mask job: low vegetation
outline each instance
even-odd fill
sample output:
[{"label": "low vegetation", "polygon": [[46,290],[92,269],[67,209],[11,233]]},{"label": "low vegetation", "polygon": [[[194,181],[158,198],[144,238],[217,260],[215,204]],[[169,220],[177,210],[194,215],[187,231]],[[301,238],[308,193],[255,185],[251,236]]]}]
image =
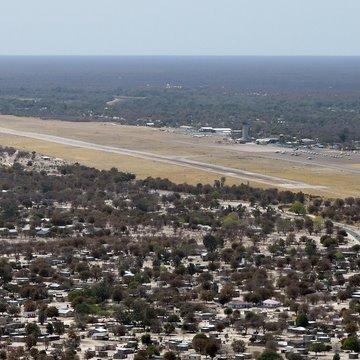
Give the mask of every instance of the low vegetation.
[{"label": "low vegetation", "polygon": [[211,184],[175,184],[166,179],[154,178],[136,180],[134,175],[113,169],[101,171],[76,164],[59,163],[54,166],[54,159],[3,147],[0,156],[7,165],[1,167],[0,188],[0,232],[1,238],[0,276],[1,292],[0,311],[2,315],[1,358],[68,359],[101,357],[105,352],[116,358],[130,355],[137,359],[150,359],[160,355],[163,359],[186,358],[191,352],[212,358],[218,356],[228,358],[248,352],[259,359],[282,359],[281,351],[290,359],[308,353],[338,354],[346,350],[358,351],[360,342],[358,335],[360,246],[348,232],[346,224],[356,224],[360,199],[320,199],[298,192],[256,189],[246,185],[228,186],[224,177]]}]

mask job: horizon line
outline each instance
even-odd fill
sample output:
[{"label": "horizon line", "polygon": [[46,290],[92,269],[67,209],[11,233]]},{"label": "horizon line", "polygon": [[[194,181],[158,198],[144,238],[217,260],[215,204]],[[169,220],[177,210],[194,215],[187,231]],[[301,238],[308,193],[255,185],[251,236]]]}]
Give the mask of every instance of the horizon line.
[{"label": "horizon line", "polygon": [[0,54],[0,57],[215,57],[268,57],[322,57],[326,58],[331,57],[339,57],[343,58],[348,57],[360,57],[360,54],[356,55],[334,55],[328,54],[324,55],[314,54],[296,54],[294,55],[284,54],[234,54]]}]

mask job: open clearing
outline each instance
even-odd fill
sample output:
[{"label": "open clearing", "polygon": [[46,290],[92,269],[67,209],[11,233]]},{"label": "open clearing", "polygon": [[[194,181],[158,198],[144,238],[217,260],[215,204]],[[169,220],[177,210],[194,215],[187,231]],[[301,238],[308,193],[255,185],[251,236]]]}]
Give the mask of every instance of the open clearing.
[{"label": "open clearing", "polygon": [[230,145],[222,142],[220,137],[193,138],[187,135],[179,134],[170,129],[161,130],[152,128],[125,126],[109,123],[79,122],[67,122],[8,116],[0,116],[0,144],[8,146],[13,146],[23,150],[34,151],[78,162],[87,165],[105,169],[116,167],[123,171],[133,172],[140,178],[161,176],[176,182],[199,183],[211,183],[222,176],[226,176],[228,184],[246,182],[257,186],[282,188],[333,197],[360,196],[360,154],[352,154],[350,159],[331,158],[321,154],[309,160],[307,154],[295,157],[288,154],[279,154],[275,146],[243,145]]}]

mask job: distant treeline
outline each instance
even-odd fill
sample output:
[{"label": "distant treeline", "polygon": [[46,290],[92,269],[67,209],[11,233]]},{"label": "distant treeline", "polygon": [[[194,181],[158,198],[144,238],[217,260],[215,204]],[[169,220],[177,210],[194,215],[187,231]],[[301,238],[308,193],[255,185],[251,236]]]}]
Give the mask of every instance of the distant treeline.
[{"label": "distant treeline", "polygon": [[245,120],[251,124],[250,135],[256,138],[282,134],[290,139],[294,136],[316,138],[325,143],[349,143],[360,138],[360,106],[358,101],[360,94],[356,81],[359,74],[358,58],[331,59],[234,58],[194,58],[190,59],[172,58],[165,59],[149,58],[82,58],[66,59],[60,58],[8,59],[0,58],[0,113],[75,121],[117,121],[124,124],[143,125],[148,122],[154,122],[155,126],[171,126],[190,125],[196,128],[207,125],[240,129]]}]

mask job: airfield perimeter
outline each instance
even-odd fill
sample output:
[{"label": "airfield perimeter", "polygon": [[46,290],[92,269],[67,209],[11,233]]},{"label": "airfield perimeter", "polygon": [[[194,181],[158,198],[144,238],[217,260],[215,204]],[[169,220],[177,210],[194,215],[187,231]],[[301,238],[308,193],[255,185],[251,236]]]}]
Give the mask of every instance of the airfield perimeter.
[{"label": "airfield perimeter", "polygon": [[274,187],[329,197],[360,197],[360,154],[354,153],[341,157],[339,152],[326,149],[311,150],[310,156],[307,150],[298,151],[298,156],[291,155],[292,151],[274,146],[229,144],[218,136],[199,138],[177,133],[172,129],[158,129],[154,128],[126,126],[110,123],[88,122],[69,122],[0,115],[0,145],[11,146],[21,150],[34,151],[47,155],[58,157],[102,169],[116,167],[120,170],[135,173],[138,178],[155,177],[164,177],[176,182],[186,182],[191,184],[210,183],[225,175],[227,184],[248,183],[255,186]]}]

